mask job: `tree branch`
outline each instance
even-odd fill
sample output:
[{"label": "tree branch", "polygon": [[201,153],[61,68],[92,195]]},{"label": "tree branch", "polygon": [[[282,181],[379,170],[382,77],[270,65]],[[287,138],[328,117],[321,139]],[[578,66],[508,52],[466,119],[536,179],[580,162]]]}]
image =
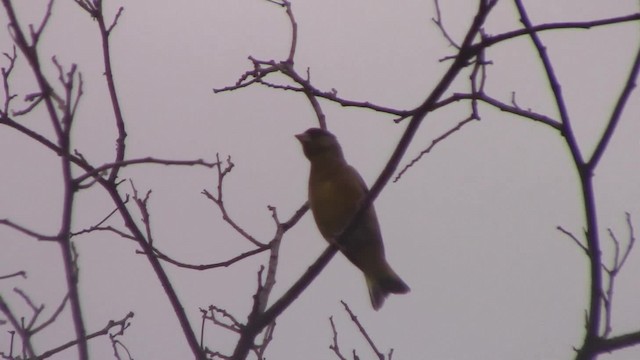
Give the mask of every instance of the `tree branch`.
[{"label": "tree branch", "polygon": [[594,168],[597,166],[618,124],[623,112],[632,92],[636,86],[636,81],[640,68],[640,44],[639,46],[631,70],[621,94],[620,95],[609,120],[606,128],[596,147],[594,152],[591,158],[588,162],[589,167]]}]

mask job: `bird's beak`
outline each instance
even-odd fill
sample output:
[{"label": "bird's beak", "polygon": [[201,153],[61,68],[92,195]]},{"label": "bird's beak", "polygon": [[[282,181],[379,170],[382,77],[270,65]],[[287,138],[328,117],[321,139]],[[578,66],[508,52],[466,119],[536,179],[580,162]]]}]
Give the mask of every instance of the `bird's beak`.
[{"label": "bird's beak", "polygon": [[308,142],[309,138],[308,134],[304,133],[300,133],[302,134],[296,134],[295,136],[297,139],[299,141],[304,144],[304,143]]}]

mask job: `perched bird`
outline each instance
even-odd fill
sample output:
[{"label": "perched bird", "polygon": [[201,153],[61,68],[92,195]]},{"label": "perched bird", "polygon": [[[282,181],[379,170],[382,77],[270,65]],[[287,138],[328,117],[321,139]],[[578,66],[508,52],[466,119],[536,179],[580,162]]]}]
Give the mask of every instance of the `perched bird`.
[{"label": "perched bird", "polygon": [[[333,134],[323,129],[311,128],[301,134],[295,135],[302,145],[304,153],[311,163],[308,190],[309,204],[319,231],[326,240],[333,244],[358,210],[368,191],[366,184],[357,171],[345,161],[341,147]],[[391,268],[386,260],[380,229],[374,208],[372,204],[347,238],[337,245],[341,252],[357,267],[363,272],[366,280],[372,305],[376,311],[381,307],[389,293],[403,294],[409,292],[409,288]]]}]

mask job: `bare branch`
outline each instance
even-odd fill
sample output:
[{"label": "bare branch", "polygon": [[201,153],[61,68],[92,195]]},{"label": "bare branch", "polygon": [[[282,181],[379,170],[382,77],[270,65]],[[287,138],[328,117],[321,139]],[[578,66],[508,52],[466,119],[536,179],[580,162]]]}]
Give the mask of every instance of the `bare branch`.
[{"label": "bare branch", "polygon": [[124,7],[120,6],[112,22],[109,26],[106,31],[108,36],[109,35],[110,35],[112,31],[115,27],[116,26],[119,19],[123,13],[124,11]]},{"label": "bare branch", "polygon": [[[165,254],[154,246],[153,249],[153,254],[159,259],[167,262],[179,267],[196,270],[207,270],[220,267],[228,267],[244,259],[263,252],[270,249],[274,242],[279,238],[278,234],[280,230],[277,229],[273,240],[269,244],[240,254],[228,260],[216,263],[195,265],[179,261]],[[305,203],[286,223],[280,223],[281,231],[285,232],[295,225],[306,212],[309,208]],[[137,253],[144,254],[144,252],[138,250]]]},{"label": "bare branch", "polygon": [[276,322],[273,322],[273,323],[266,327],[263,337],[262,342],[254,351],[258,359],[265,359],[264,357],[264,353],[265,353],[268,346],[273,339],[273,334],[275,330]]},{"label": "bare branch", "polygon": [[15,223],[8,219],[0,219],[0,225],[4,225],[14,229],[25,234],[38,240],[45,241],[58,241],[60,236],[56,235],[54,236],[41,234],[24,227]]},{"label": "bare branch", "polygon": [[596,348],[599,353],[608,353],[617,350],[633,346],[640,344],[640,331],[636,331],[606,339],[600,340],[595,344]]},{"label": "bare branch", "polygon": [[[230,259],[225,261],[215,263],[198,265],[190,264],[178,261],[161,252],[161,251],[154,247],[153,250],[153,255],[159,259],[167,262],[179,267],[184,268],[196,270],[206,270],[221,267],[227,267],[232,265],[244,259],[263,252],[269,249],[269,246],[264,246],[256,249],[245,252]],[[135,253],[142,254],[146,254],[138,249]]]},{"label": "bare branch", "polygon": [[[111,228],[103,227],[102,226],[105,222],[118,212],[117,208],[113,210],[100,221],[96,224],[90,227],[71,234],[71,237],[88,233],[99,230],[102,230],[115,231],[120,235],[124,234],[124,232]],[[125,203],[128,202],[128,197],[125,201]],[[131,239],[131,237],[129,236],[124,236],[127,237]]]},{"label": "bare branch", "polygon": [[31,333],[34,334],[44,329],[48,326],[52,324],[62,312],[64,309],[69,299],[69,295],[67,293],[56,309],[48,319],[38,326],[32,329],[31,328]]},{"label": "bare branch", "polygon": [[8,320],[11,325],[18,334],[21,340],[24,349],[29,357],[34,357],[35,353],[31,341],[31,336],[26,328],[22,325],[18,319],[10,309],[8,304],[4,300],[0,294],[0,310]]},{"label": "bare branch", "polygon": [[231,227],[243,237],[255,245],[261,248],[267,246],[258,240],[257,240],[236,223],[229,215],[224,204],[222,187],[223,181],[226,175],[231,172],[231,171],[235,165],[231,160],[230,155],[227,159],[227,166],[222,170],[222,163],[219,158],[218,153],[216,156],[217,162],[213,165],[217,170],[218,175],[217,192],[216,196],[213,195],[205,189],[201,192],[204,195],[215,203],[218,207],[222,215],[223,220],[228,223]]},{"label": "bare branch", "polygon": [[[87,341],[99,336],[103,336],[109,334],[111,329],[119,327],[121,332],[130,326],[129,322],[134,316],[134,312],[130,312],[121,319],[116,321],[110,320],[106,326],[100,330],[86,335],[84,341]],[[45,359],[54,355],[69,348],[76,346],[80,341],[77,339],[68,342],[60,346],[45,352],[41,355],[34,358],[34,360],[40,360]]]},{"label": "bare branch", "polygon": [[297,46],[298,33],[297,29],[298,29],[296,20],[295,20],[292,9],[292,6],[290,2],[286,0],[282,0],[282,6],[284,6],[287,15],[290,21],[291,27],[291,32],[292,36],[290,49],[288,57],[286,62],[293,64],[294,59]]},{"label": "bare branch", "polygon": [[4,6],[8,17],[11,34],[15,44],[22,52],[31,67],[46,106],[49,117],[56,134],[60,138],[63,133],[61,128],[58,114],[54,105],[54,98],[58,99],[58,97],[44,75],[35,49],[38,38],[50,15],[46,14],[38,30],[33,30],[33,26],[30,26],[32,39],[32,43],[30,44],[20,26],[12,4],[9,0],[1,0]]},{"label": "bare branch", "polygon": [[604,332],[602,336],[603,338],[607,338],[612,333],[613,301],[615,284],[616,278],[622,269],[635,243],[635,236],[630,214],[626,212],[626,220],[629,231],[629,239],[627,244],[622,251],[622,256],[621,253],[621,244],[611,229],[607,229],[614,246],[614,252],[611,266],[609,268],[603,264],[601,265],[607,274],[608,278],[607,286],[603,288],[604,314]]},{"label": "bare branch", "polygon": [[257,294],[259,307],[258,311],[261,313],[266,309],[267,303],[272,290],[276,283],[276,275],[279,261],[279,250],[282,239],[286,231],[279,221],[276,208],[272,206],[267,206],[271,213],[276,226],[276,233],[273,240],[270,243],[270,254],[267,267],[267,273],[264,284],[259,294]]},{"label": "bare branch", "polygon": [[[276,67],[275,61],[266,62],[258,60],[250,56],[247,58],[254,64],[254,69],[247,71],[236,81],[235,85],[218,88],[214,88],[212,92],[217,93],[232,91],[247,87],[257,82],[262,78],[266,76],[271,73],[279,71]],[[263,65],[269,65],[267,68],[263,67]]]},{"label": "bare branch", "polygon": [[76,3],[78,5],[83,9],[89,13],[92,17],[94,17],[93,13],[96,9],[94,3],[89,0],[74,0]]},{"label": "bare branch", "polygon": [[34,31],[32,25],[30,25],[31,34],[32,40],[32,46],[35,48],[42,33],[52,14],[53,0],[49,0],[48,4],[47,5],[46,12],[37,30]]},{"label": "bare branch", "polygon": [[640,71],[640,45],[638,48],[635,59],[624,87],[620,95],[606,127],[606,128],[597,145],[591,158],[588,162],[591,168],[595,168],[599,162],[615,130],[633,90],[636,86],[636,80]]},{"label": "bare branch", "polygon": [[[130,240],[137,241],[136,237],[121,230],[111,226],[96,226],[94,227],[90,227],[89,229],[85,229],[71,235],[72,236],[76,236],[91,232],[98,231],[112,232],[113,233],[122,238]],[[144,252],[139,252],[142,253]]]},{"label": "bare branch", "polygon": [[415,164],[425,155],[429,153],[437,144],[447,138],[451,135],[459,130],[465,125],[469,123],[474,120],[478,119],[472,115],[458,123],[456,126],[447,131],[439,137],[435,138],[427,148],[423,150],[402,169],[393,180],[393,182],[399,181],[403,174],[411,168]]},{"label": "bare branch", "polygon": [[443,36],[446,38],[450,45],[459,50],[460,46],[452,39],[446,30],[443,22],[440,9],[439,2],[438,0],[434,0],[435,7],[436,11],[436,18],[432,18],[432,20],[440,30]]},{"label": "bare branch", "polygon": [[589,21],[577,22],[564,22],[545,24],[541,24],[496,35],[483,39],[483,41],[475,45],[478,47],[489,47],[494,45],[517,37],[524,36],[551,30],[574,29],[590,29],[595,27],[606,26],[616,24],[621,24],[640,20],[640,13],[633,14],[609,18]]},{"label": "bare branch", "polygon": [[349,315],[352,321],[358,328],[362,336],[364,337],[374,353],[380,360],[384,360],[385,356],[377,348],[375,344],[355,315],[351,310],[346,302],[341,300],[341,303],[345,309],[345,310]]},{"label": "bare branch", "polygon": [[3,54],[9,61],[9,65],[6,67],[2,67],[1,70],[3,82],[3,86],[5,98],[2,112],[0,112],[0,119],[8,116],[10,106],[10,102],[18,95],[10,93],[9,79],[14,68],[17,58],[16,48],[15,45],[12,47],[13,51],[12,54],[4,53]]},{"label": "bare branch", "polygon": [[584,245],[582,243],[579,239],[577,239],[575,235],[569,231],[564,229],[562,226],[557,226],[556,229],[560,231],[566,235],[571,239],[573,240],[575,244],[579,246],[585,253],[588,257],[589,253],[589,249]]},{"label": "bare branch", "polygon": [[6,275],[2,275],[0,276],[0,280],[8,279],[13,277],[17,277],[19,276],[25,279],[27,278],[27,273],[24,271],[19,271],[14,273]]},{"label": "bare branch", "polygon": [[599,335],[602,318],[603,302],[603,288],[602,261],[593,184],[593,167],[585,163],[574,132],[561,89],[549,56],[537,33],[532,31],[533,26],[530,21],[526,10],[521,0],[514,0],[525,29],[529,32],[529,36],[537,51],[543,66],[550,87],[553,93],[562,124],[561,133],[564,138],[569,149],[580,178],[586,223],[585,236],[587,253],[589,261],[590,279],[590,292],[588,316],[586,324],[586,331],[581,349],[577,351],[576,360],[594,359],[594,345],[599,339]]},{"label": "bare branch", "polygon": [[439,102],[435,106],[435,108],[441,108],[451,103],[466,99],[471,100],[478,100],[490,105],[502,111],[506,112],[538,122],[539,122],[552,127],[557,130],[561,130],[562,126],[560,122],[545,115],[534,112],[530,109],[522,109],[516,103],[512,106],[483,93],[471,94],[456,93],[449,97]]},{"label": "bare branch", "polygon": [[99,176],[101,173],[112,169],[141,164],[156,164],[170,166],[203,166],[209,168],[217,167],[218,162],[209,162],[202,159],[190,160],[177,160],[161,159],[149,157],[135,159],[123,160],[119,162],[108,163],[92,169],[84,174],[74,179],[75,182],[79,184],[89,178]]},{"label": "bare branch", "polygon": [[31,329],[44,309],[44,304],[37,307],[31,299],[25,292],[18,288],[13,288],[14,292],[18,294],[29,307],[33,313],[27,325],[23,324],[24,328],[29,331],[30,335],[32,334]]},{"label": "bare branch", "polygon": [[[263,80],[258,80],[259,83],[271,88],[289,91],[302,92],[309,91],[313,96],[334,102],[344,107],[352,107],[368,109],[378,112],[397,116],[403,119],[411,115],[413,110],[401,110],[375,104],[368,101],[356,101],[342,98],[338,96],[338,91],[334,89],[330,91],[322,91],[312,86],[304,87],[297,87],[289,85],[282,85],[270,83]],[[303,79],[303,83],[307,81],[300,77],[299,79]]]},{"label": "bare branch", "polygon": [[333,342],[329,347],[336,355],[340,360],[347,360],[342,354],[340,351],[338,343],[338,334],[332,316],[330,316],[329,319],[332,330],[333,335],[332,340],[333,338]]},{"label": "bare branch", "polygon": [[[122,112],[112,69],[109,42],[109,35],[111,30],[115,25],[123,10],[121,6],[108,30],[106,26],[102,6],[102,1],[97,1],[93,15],[97,21],[101,36],[102,43],[103,61],[105,68],[105,80],[106,80],[118,135],[116,141],[116,152],[114,164],[117,164],[125,160],[125,155],[126,145],[125,141],[127,136],[124,118]],[[109,182],[114,182],[118,175],[120,166],[114,167],[109,176]]]},{"label": "bare branch", "polygon": [[147,204],[151,194],[153,190],[148,190],[144,198],[140,198],[132,180],[130,180],[130,184],[133,190],[133,198],[142,216],[142,222],[144,225],[146,233],[146,240],[149,246],[153,246],[153,238],[151,229],[151,225],[150,214],[148,210]]},{"label": "bare branch", "polygon": [[[210,305],[208,310],[209,316],[206,315],[208,312],[201,308],[200,310],[203,314],[203,318],[210,320],[216,325],[238,334],[244,325],[241,323],[232,315],[225,310],[217,307],[213,305]],[[217,318],[215,314],[219,314],[224,319],[229,322],[225,322]]]},{"label": "bare branch", "polygon": [[627,246],[620,261],[618,267],[618,271],[622,268],[626,262],[628,257],[632,250],[636,240],[635,233],[630,213],[626,212],[625,215],[629,233],[628,238],[629,238]]},{"label": "bare branch", "polygon": [[580,165],[584,164],[582,155],[573,131],[568,112],[561,87],[556,75],[551,61],[544,45],[543,45],[536,32],[532,31],[533,26],[530,21],[521,0],[515,0],[522,22],[530,37],[537,51],[545,71],[549,85],[554,95],[556,105],[562,124],[561,132],[566,140],[576,164]]}]

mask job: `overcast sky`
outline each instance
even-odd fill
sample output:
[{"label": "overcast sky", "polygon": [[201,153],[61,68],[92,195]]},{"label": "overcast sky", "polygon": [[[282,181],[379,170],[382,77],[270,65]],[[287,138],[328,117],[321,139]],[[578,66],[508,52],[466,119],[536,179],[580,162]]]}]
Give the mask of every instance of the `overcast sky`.
[{"label": "overcast sky", "polygon": [[[362,274],[339,254],[277,322],[274,340],[266,354],[269,359],[332,359],[329,316],[334,316],[341,346],[347,355],[355,346],[362,359],[374,358],[339,303],[342,299],[350,305],[381,350],[394,349],[394,359],[470,360],[475,359],[569,359],[582,340],[588,291],[586,257],[570,239],[555,229],[559,225],[580,237],[584,226],[578,178],[562,138],[550,127],[504,114],[483,105],[480,121],[468,124],[412,167],[398,183],[390,183],[375,202],[389,262],[413,290],[407,295],[391,296],[380,311],[372,311]],[[251,65],[246,57],[279,61],[287,58],[290,41],[290,23],[280,7],[260,0],[105,1],[109,17],[122,5],[125,10],[111,38],[115,78],[127,124],[128,158],[212,159],[231,156],[236,166],[223,185],[229,214],[260,241],[271,240],[275,228],[267,205],[276,206],[281,220],[287,219],[305,202],[308,163],[293,135],[318,124],[308,100],[302,95],[256,86],[217,95],[211,90],[233,84]],[[336,89],[341,97],[409,110],[423,101],[450,63],[438,60],[455,53],[431,20],[436,11],[432,1],[330,0],[291,2],[300,32],[295,67],[302,74],[308,66],[314,86],[324,90]],[[190,352],[157,279],[133,242],[106,233],[76,238],[79,255],[81,299],[88,331],[94,331],[134,310],[136,315],[122,340],[136,359],[190,359]],[[638,22],[589,30],[554,31],[542,35],[560,80],[581,148],[588,155],[612,110],[640,42]],[[216,206],[199,193],[204,189],[215,190],[216,176],[212,170],[144,165],[124,169],[120,176],[132,180],[139,191],[153,190],[150,206],[156,246],[180,260],[196,264],[223,261],[251,248],[222,221]],[[53,82],[57,75],[49,60],[53,54],[65,67],[77,62],[84,79],[85,93],[78,112],[72,145],[94,164],[112,161],[116,131],[105,86],[97,23],[70,1],[57,1],[42,41],[41,57]],[[12,130],[0,126],[0,218],[7,218],[40,232],[54,234],[60,222],[62,181],[58,157]],[[636,89],[596,174],[596,198],[603,242],[609,245],[606,229],[611,228],[621,240],[628,241],[624,212],[630,212],[636,228],[640,230],[640,96]],[[12,288],[18,286],[51,312],[66,290],[58,245],[39,242],[0,226],[0,275],[26,269],[29,278],[0,280],[0,294],[18,311],[29,312]],[[256,272],[267,256],[260,255],[230,267],[197,273],[165,265],[196,331],[200,328],[199,307],[220,306],[245,321],[256,282]],[[371,185],[385,164],[406,125],[383,115],[322,102],[329,129],[338,136],[347,158]],[[538,57],[527,37],[490,48],[487,93],[509,103],[513,91],[519,106],[558,118]],[[284,238],[275,297],[283,293],[327,246],[308,214]],[[591,20],[639,12],[638,1],[535,1],[526,2],[533,23]],[[617,282],[613,334],[639,329],[640,320],[640,255],[636,249]],[[425,120],[402,165],[468,115],[468,103],[435,112]],[[79,194],[73,225],[76,230],[94,225],[113,209],[107,195],[98,188]],[[460,41],[471,21],[477,2],[448,0],[440,8],[451,38]],[[521,27],[513,2],[502,0],[488,20],[487,34],[496,34]],[[68,315],[35,339],[36,351],[43,351],[71,338],[71,323]],[[11,88],[21,99],[36,90],[22,55]],[[46,1],[14,1],[23,25],[41,20]],[[208,347],[230,353],[236,340],[222,329],[208,328],[205,336]],[[43,109],[20,121],[46,134],[53,134]],[[111,351],[107,338],[90,341],[93,359],[108,359]],[[5,12],[1,14],[0,52],[11,52]],[[602,359],[638,359],[640,346]],[[0,327],[0,351],[8,351],[7,325]],[[465,90],[465,77],[450,92]],[[69,359],[70,351],[56,358]]]}]

